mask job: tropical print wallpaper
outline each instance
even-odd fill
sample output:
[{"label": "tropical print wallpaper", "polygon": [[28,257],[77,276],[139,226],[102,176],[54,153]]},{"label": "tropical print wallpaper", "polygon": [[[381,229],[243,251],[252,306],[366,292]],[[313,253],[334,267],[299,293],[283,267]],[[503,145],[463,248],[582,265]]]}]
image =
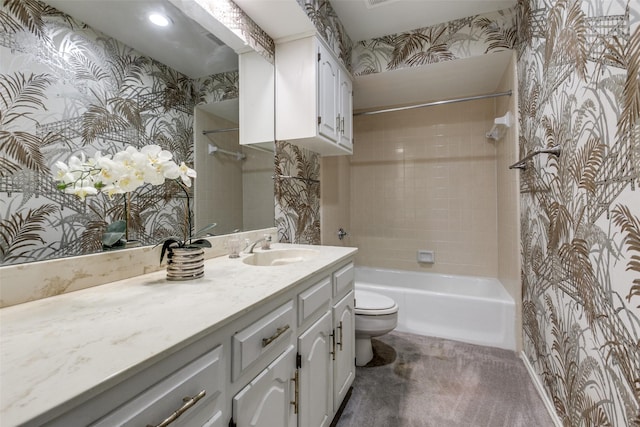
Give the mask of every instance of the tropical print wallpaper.
[{"label": "tropical print wallpaper", "polygon": [[227,28],[233,31],[236,36],[243,40],[243,42],[257,52],[267,60],[273,64],[275,60],[275,44],[272,38],[263,30],[238,6],[231,0],[197,0],[197,8],[187,4],[193,0],[170,0],[179,7],[183,6],[182,10],[196,20],[203,10],[210,15]]},{"label": "tropical print wallpaper", "polygon": [[381,72],[483,54],[504,49],[518,50],[519,150],[524,155],[536,149],[561,146],[561,156],[538,155],[521,173],[521,230],[524,353],[534,368],[563,426],[640,426],[640,192],[640,0],[519,0],[515,8],[467,18],[400,34],[356,43],[353,47],[353,72],[357,75]]},{"label": "tropical print wallpaper", "polygon": [[299,5],[305,12],[317,30],[319,35],[323,38],[348,70],[352,71],[352,55],[353,43],[347,34],[335,11],[328,0],[297,0]]},{"label": "tropical print wallpaper", "polygon": [[[109,223],[125,218],[125,205],[123,196],[110,198],[100,194],[83,200],[57,190],[54,174],[56,161],[67,161],[71,154],[115,153],[130,145],[138,147],[150,144],[157,144],[171,151],[178,162],[193,163],[193,109],[196,104],[238,97],[238,71],[193,80],[137,52],[116,40],[94,30],[44,3],[33,0],[5,0],[0,9],[0,208],[2,215],[0,226],[0,265],[4,265],[90,253],[102,250],[102,235]],[[169,235],[185,236],[187,220],[186,194],[170,180],[163,185],[142,187],[132,194],[127,205],[129,237],[150,245]]]},{"label": "tropical print wallpaper", "polygon": [[353,48],[353,75],[363,75],[410,67],[415,67],[440,62],[470,57],[515,48],[517,37],[514,8],[473,16],[406,32],[358,42]]},{"label": "tropical print wallpaper", "polygon": [[285,243],[320,244],[320,160],[318,155],[310,151],[285,142],[276,142],[275,167],[274,181],[276,214],[275,216],[278,233],[278,240]]},{"label": "tropical print wallpaper", "polygon": [[640,426],[640,190],[640,18],[640,0],[522,0],[517,4],[519,49],[518,72],[520,151],[522,155],[541,148],[560,147],[561,156],[543,155],[535,157],[521,173],[521,230],[524,342],[524,352],[539,376],[564,426]]}]

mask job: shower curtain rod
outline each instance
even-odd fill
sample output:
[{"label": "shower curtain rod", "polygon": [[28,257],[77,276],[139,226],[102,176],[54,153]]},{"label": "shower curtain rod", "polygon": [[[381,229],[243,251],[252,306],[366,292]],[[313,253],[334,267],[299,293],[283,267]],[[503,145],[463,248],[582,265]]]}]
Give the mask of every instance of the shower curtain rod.
[{"label": "shower curtain rod", "polygon": [[238,131],[240,129],[237,127],[235,128],[228,128],[220,129],[208,130],[204,130],[203,129],[202,134],[205,135],[213,133],[218,133],[234,131]]},{"label": "shower curtain rod", "polygon": [[352,114],[355,116],[364,115],[370,115],[391,112],[401,111],[418,108],[461,102],[491,98],[505,96],[512,96],[512,90],[507,90],[509,91],[467,97],[450,99],[426,103],[386,109],[376,110],[356,113]]}]

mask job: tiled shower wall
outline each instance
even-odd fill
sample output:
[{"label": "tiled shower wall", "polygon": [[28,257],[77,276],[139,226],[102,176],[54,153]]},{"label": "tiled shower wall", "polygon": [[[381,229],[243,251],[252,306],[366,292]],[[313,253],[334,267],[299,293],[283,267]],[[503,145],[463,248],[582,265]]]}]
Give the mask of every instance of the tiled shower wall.
[{"label": "tiled shower wall", "polygon": [[519,172],[508,167],[519,159],[517,140],[518,136],[517,105],[518,98],[516,78],[516,56],[515,51],[495,92],[501,92],[509,90],[513,91],[511,96],[496,98],[496,117],[502,116],[509,110],[512,125],[505,133],[502,139],[496,144],[497,222],[498,254],[498,272],[497,277],[516,303],[516,323],[518,332],[516,336],[516,349],[522,349],[522,335],[519,331],[522,324],[522,308],[520,302],[522,298],[520,271],[520,249]]},{"label": "tiled shower wall", "polygon": [[[441,273],[498,277],[496,153],[496,143],[488,140],[484,134],[491,128],[495,112],[495,100],[487,99],[477,101],[367,116],[356,116],[354,128],[356,142],[351,164],[351,244],[360,248],[356,260],[359,265]],[[432,264],[419,264],[416,259],[417,249],[434,250],[436,263]]]}]

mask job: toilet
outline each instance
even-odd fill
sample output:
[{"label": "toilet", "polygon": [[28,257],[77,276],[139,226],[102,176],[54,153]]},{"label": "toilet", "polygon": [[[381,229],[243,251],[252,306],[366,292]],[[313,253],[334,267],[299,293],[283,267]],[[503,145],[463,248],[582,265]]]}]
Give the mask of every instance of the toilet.
[{"label": "toilet", "polygon": [[398,307],[394,300],[383,295],[367,291],[355,289],[355,342],[356,366],[364,366],[372,360],[373,356],[371,338],[383,335],[393,330],[397,325]]}]

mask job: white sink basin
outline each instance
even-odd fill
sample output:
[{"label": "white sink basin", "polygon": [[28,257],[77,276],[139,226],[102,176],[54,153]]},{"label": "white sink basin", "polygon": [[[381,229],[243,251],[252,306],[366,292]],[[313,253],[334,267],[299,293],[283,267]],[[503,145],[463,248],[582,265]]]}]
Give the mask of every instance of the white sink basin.
[{"label": "white sink basin", "polygon": [[318,251],[310,249],[279,249],[261,252],[257,252],[243,259],[244,264],[259,266],[276,266],[290,264],[300,262],[314,258],[318,253]]}]

